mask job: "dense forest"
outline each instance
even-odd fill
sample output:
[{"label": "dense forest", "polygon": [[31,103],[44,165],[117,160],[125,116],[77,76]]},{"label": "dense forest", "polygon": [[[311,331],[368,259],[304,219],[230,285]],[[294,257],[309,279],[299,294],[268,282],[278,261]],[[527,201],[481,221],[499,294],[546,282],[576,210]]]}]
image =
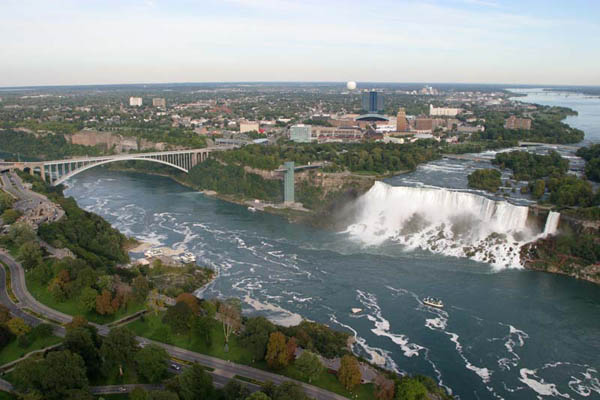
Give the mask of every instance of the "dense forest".
[{"label": "dense forest", "polygon": [[312,162],[323,161],[328,163],[325,171],[334,172],[345,171],[383,174],[406,170],[414,170],[418,164],[438,158],[439,154],[437,142],[432,140],[420,140],[414,143],[407,144],[359,143],[354,144],[346,143],[278,145],[268,146],[252,145],[230,151],[219,153],[215,156],[229,164],[234,164],[268,170],[276,169],[286,161],[293,161],[298,165],[304,165]]},{"label": "dense forest", "polygon": [[74,156],[93,156],[102,154],[102,150],[96,147],[70,144],[63,135],[54,135],[50,134],[37,137],[34,134],[9,130],[0,132],[0,148],[2,152],[13,154],[14,160],[19,155],[25,159],[37,159],[42,160],[59,159]]},{"label": "dense forest", "polygon": [[494,169],[479,169],[468,175],[468,183],[469,187],[479,189],[486,190],[492,192],[497,192],[501,184],[501,174],[498,170]]},{"label": "dense forest", "polygon": [[584,147],[580,148],[577,152],[577,156],[581,157],[586,160],[585,171],[586,177],[591,180],[596,182],[600,182],[600,144],[595,144],[588,147]]},{"label": "dense forest", "polygon": [[561,175],[567,172],[569,167],[569,161],[561,156],[555,151],[551,151],[546,155],[541,155],[523,151],[511,151],[513,152],[497,153],[492,163],[500,168],[510,169],[513,173],[514,180],[525,181],[556,175]]}]

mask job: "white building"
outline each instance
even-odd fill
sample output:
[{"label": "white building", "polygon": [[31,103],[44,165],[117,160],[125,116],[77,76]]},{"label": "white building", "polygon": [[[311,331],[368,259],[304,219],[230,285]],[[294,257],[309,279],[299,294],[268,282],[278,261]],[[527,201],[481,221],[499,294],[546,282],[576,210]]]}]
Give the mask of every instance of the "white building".
[{"label": "white building", "polygon": [[259,132],[260,127],[258,122],[252,121],[247,121],[243,122],[240,122],[240,133],[251,132],[256,131],[254,132]]},{"label": "white building", "polygon": [[140,97],[131,97],[130,96],[129,101],[130,106],[134,107],[135,106],[139,107],[142,106],[142,98]]},{"label": "white building", "polygon": [[462,110],[459,108],[449,108],[443,107],[437,108],[430,104],[429,115],[432,116],[445,116],[454,117],[459,114]]},{"label": "white building", "polygon": [[307,143],[312,141],[312,130],[310,125],[298,124],[299,125],[294,125],[290,127],[290,140],[299,143]]}]

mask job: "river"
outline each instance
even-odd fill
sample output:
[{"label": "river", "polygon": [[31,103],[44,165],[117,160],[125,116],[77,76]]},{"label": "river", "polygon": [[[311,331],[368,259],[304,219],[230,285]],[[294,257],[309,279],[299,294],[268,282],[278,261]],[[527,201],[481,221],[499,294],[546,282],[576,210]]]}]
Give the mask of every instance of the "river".
[{"label": "river", "polygon": [[[465,190],[465,172],[452,163],[439,162],[419,167],[417,171],[376,185],[362,200],[361,213],[345,232],[329,232],[289,223],[277,216],[249,212],[246,208],[194,192],[167,178],[95,168],[70,179],[67,193],[86,209],[100,214],[122,232],[157,245],[183,247],[197,255],[199,263],[215,267],[220,275],[200,296],[235,296],[242,299],[246,313],[261,313],[282,324],[293,324],[305,318],[325,323],[356,335],[355,352],[396,371],[430,375],[462,399],[534,399],[542,397],[600,398],[600,287],[583,281],[516,268],[511,242],[531,239],[541,232],[523,233],[523,206],[492,201]],[[493,249],[498,258],[492,263],[475,261],[479,256],[456,257],[467,245],[482,246],[482,238],[504,220],[506,243]],[[410,208],[430,217],[410,234],[402,231],[403,225],[417,223],[408,217]],[[418,299],[430,295],[442,298],[446,306],[442,311],[423,306]],[[447,240],[430,240],[439,237],[438,228],[457,239],[454,246]],[[437,187],[463,189],[458,194]],[[469,225],[468,234],[461,230],[466,221]],[[352,315],[352,307],[364,310]]]}]

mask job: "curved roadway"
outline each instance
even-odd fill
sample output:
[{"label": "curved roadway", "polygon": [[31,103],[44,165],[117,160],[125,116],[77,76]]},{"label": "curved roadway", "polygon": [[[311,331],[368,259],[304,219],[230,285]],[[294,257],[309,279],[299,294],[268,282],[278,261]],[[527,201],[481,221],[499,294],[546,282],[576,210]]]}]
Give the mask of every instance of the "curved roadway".
[{"label": "curved roadway", "polygon": [[[278,385],[287,381],[292,381],[301,385],[307,395],[316,399],[331,400],[341,400],[347,398],[335,393],[277,374],[198,353],[141,337],[136,337],[139,343],[145,344],[152,343],[162,347],[169,353],[171,357],[190,362],[196,362],[203,366],[215,369],[210,372],[216,385],[221,386],[236,375],[262,382],[270,381]],[[0,268],[0,301],[8,307],[13,313],[25,319],[28,323],[37,324],[44,321],[30,314],[24,312],[21,308],[26,307],[39,314],[51,320],[64,324],[70,322],[72,317],[38,302],[28,291],[22,266],[0,248],[0,260],[11,270],[11,284],[13,292],[19,301],[18,305],[11,301],[6,290],[4,268]],[[106,335],[111,329],[104,325],[96,325],[100,334]],[[65,336],[65,329],[61,326],[57,326],[55,331],[58,336]],[[255,391],[258,386],[241,381]]]}]

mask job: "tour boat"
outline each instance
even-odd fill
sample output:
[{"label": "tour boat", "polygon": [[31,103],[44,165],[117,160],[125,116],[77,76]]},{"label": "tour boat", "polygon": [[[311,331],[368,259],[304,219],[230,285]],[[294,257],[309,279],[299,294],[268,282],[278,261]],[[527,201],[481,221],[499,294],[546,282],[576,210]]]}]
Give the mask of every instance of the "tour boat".
[{"label": "tour boat", "polygon": [[153,248],[148,250],[144,253],[146,257],[155,257],[160,256],[163,254],[162,250],[161,250],[157,248]]},{"label": "tour boat", "polygon": [[432,297],[425,297],[422,301],[424,304],[433,307],[438,308],[442,308],[444,307],[443,302],[439,299]]},{"label": "tour boat", "polygon": [[192,263],[196,261],[196,257],[193,253],[187,252],[180,256],[180,260],[184,263]]},{"label": "tour boat", "polygon": [[256,212],[258,210],[254,207],[250,206],[249,208],[248,206],[248,211],[252,212]]},{"label": "tour boat", "polygon": [[361,312],[363,310],[360,308],[352,308],[351,310],[353,314],[356,314]]}]

